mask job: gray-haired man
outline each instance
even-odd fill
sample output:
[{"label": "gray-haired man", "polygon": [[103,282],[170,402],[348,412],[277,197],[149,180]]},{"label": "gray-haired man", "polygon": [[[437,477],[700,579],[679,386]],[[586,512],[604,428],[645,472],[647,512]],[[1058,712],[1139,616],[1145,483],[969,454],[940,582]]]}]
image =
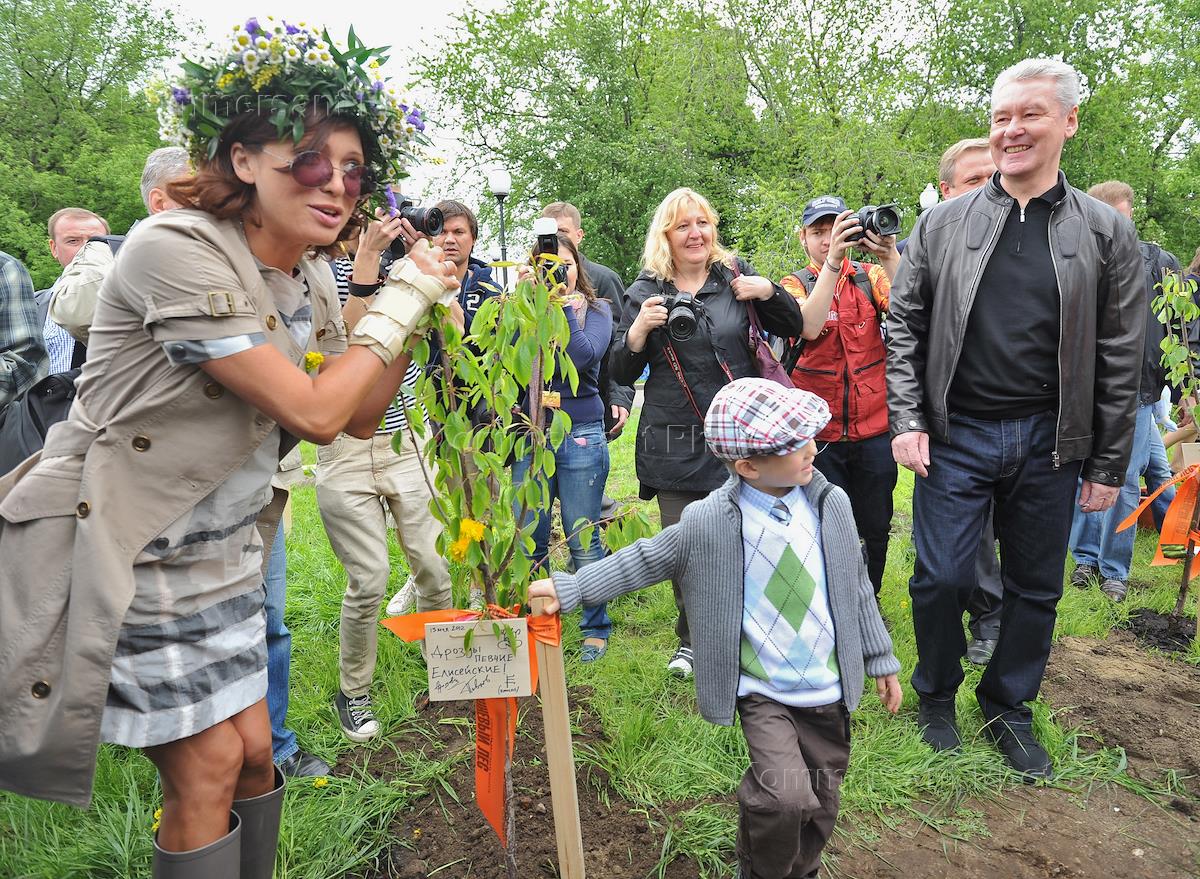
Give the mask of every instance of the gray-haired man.
[{"label": "gray-haired man", "polygon": [[1079,76],[1069,65],[1047,59],[1031,59],[1003,71],[993,87],[989,144],[998,172],[986,186],[936,206],[918,219],[894,283],[889,314],[888,393],[894,458],[917,474],[913,502],[916,563],[910,587],[919,660],[911,682],[919,697],[924,740],[939,751],[960,745],[953,706],[966,644],[960,620],[974,577],[975,550],[990,505],[1005,565],[1002,622],[996,649],[976,691],[986,722],[984,729],[1013,768],[1030,780],[1051,775],[1050,758],[1032,734],[1029,702],[1036,697],[1048,660],[1077,485],[1082,472],[1079,505],[1086,511],[1111,508],[1128,465],[1145,317],[1142,265],[1133,225],[1113,209],[1071,187],[1059,169],[1064,142],[1078,129]]}]

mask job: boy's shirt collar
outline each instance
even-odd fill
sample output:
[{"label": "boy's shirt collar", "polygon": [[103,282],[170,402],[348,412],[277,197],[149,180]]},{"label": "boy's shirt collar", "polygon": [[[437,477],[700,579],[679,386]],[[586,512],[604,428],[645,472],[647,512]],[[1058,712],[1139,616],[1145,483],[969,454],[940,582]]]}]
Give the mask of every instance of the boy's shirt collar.
[{"label": "boy's shirt collar", "polygon": [[803,494],[803,487],[795,486],[786,494],[780,497],[758,490],[742,479],[740,491],[740,501],[760,510],[768,515],[772,515],[772,511],[780,501],[787,509],[790,518]]}]

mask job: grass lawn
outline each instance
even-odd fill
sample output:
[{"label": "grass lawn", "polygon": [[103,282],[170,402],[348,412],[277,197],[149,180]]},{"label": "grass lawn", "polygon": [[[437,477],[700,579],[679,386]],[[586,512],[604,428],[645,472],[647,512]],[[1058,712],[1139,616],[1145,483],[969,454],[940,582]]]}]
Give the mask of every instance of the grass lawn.
[{"label": "grass lawn", "polygon": [[[615,632],[604,660],[586,667],[573,659],[579,640],[577,613],[564,621],[569,682],[591,688],[590,708],[601,720],[608,740],[575,754],[578,761],[603,767],[623,794],[653,815],[665,803],[678,813],[662,850],[664,864],[681,852],[695,859],[709,876],[728,875],[735,830],[735,809],[728,801],[748,761],[739,731],[714,727],[695,714],[692,688],[667,677],[664,666],[674,646],[674,608],[668,583],[659,585],[610,604]],[[290,722],[305,749],[355,768],[319,787],[311,782],[289,784],[277,877],[320,879],[351,874],[369,864],[387,843],[392,816],[429,790],[438,788],[447,766],[398,757],[403,770],[390,780],[376,781],[361,770],[367,749],[344,740],[330,705],[337,683],[338,620],[345,576],[323,532],[311,486],[294,492],[294,525],[288,541],[288,624],[293,634]],[[902,469],[882,604],[904,669],[905,702],[899,717],[891,718],[869,694],[853,720],[853,757],[845,784],[839,833],[867,842],[903,818],[953,822],[953,833],[974,832],[968,812],[956,819],[930,818],[931,806],[970,796],[993,796],[1020,784],[991,746],[970,737],[960,754],[936,756],[921,743],[915,726],[915,697],[906,684],[916,658],[906,586],[914,558],[909,536],[912,476]],[[151,828],[158,798],[154,769],[136,752],[106,745],[100,753],[93,808],[86,812],[0,793],[0,877],[123,877],[149,875]],[[1096,590],[1067,589],[1059,608],[1058,635],[1103,636],[1139,606],[1168,612],[1174,603],[1179,568],[1149,568],[1154,540],[1142,533],[1137,542],[1134,577],[1146,588],[1131,590],[1128,604],[1114,606]],[[1057,725],[1052,709],[1039,703],[1035,709],[1036,730],[1056,761],[1058,786],[1113,782],[1148,794],[1144,783],[1124,775],[1124,754],[1115,748],[1089,752],[1079,747],[1079,733]],[[414,698],[424,689],[424,670],[415,649],[381,632],[375,694],[385,734],[374,747],[387,749],[389,735],[414,717]],[[609,493],[624,503],[637,503],[632,424],[613,446]],[[980,672],[971,667],[957,704],[962,728],[968,731],[982,723],[972,692]],[[398,588],[407,574],[393,536],[393,587]],[[455,597],[466,603],[460,570]],[[1200,653],[1194,645],[1187,661],[1200,665]]]}]

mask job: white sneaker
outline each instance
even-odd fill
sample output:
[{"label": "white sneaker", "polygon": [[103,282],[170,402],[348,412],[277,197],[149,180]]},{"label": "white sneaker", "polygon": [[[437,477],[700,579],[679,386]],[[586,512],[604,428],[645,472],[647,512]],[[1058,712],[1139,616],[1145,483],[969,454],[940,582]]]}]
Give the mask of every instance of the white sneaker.
[{"label": "white sneaker", "polygon": [[480,589],[476,588],[471,588],[469,596],[468,609],[477,610],[483,610],[486,604],[484,592]]},{"label": "white sneaker", "polygon": [[414,576],[410,575],[403,586],[389,601],[386,607],[387,616],[400,616],[415,611],[417,595]]},{"label": "white sneaker", "polygon": [[693,656],[692,649],[681,645],[677,650],[668,664],[667,669],[674,676],[681,679],[686,679],[692,676],[693,668]]}]

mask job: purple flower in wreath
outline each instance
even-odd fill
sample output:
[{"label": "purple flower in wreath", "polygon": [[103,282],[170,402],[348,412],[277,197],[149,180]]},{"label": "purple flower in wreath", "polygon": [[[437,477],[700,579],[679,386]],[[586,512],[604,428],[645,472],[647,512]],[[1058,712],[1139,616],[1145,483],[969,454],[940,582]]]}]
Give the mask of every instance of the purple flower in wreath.
[{"label": "purple flower in wreath", "polygon": [[184,106],[192,103],[192,97],[189,89],[181,87],[172,87],[172,95],[175,103],[181,106]]},{"label": "purple flower in wreath", "polygon": [[244,27],[246,32],[253,36],[261,29],[256,18],[252,17],[246,21]]},{"label": "purple flower in wreath", "polygon": [[423,132],[425,129],[425,123],[424,123],[419,109],[414,108],[406,117],[406,121],[419,131]]},{"label": "purple flower in wreath", "polygon": [[365,93],[359,90],[356,94],[356,98],[359,103],[363,102],[365,98]]},{"label": "purple flower in wreath", "polygon": [[299,28],[294,25],[285,22],[286,31],[288,35],[293,35],[300,32],[300,28]]},{"label": "purple flower in wreath", "polygon": [[408,113],[409,109],[408,105],[404,104],[405,103],[401,103],[398,105],[402,113]]},{"label": "purple flower in wreath", "polygon": [[380,80],[377,80],[372,83],[372,89],[376,92],[382,91],[384,87],[384,83]]}]

